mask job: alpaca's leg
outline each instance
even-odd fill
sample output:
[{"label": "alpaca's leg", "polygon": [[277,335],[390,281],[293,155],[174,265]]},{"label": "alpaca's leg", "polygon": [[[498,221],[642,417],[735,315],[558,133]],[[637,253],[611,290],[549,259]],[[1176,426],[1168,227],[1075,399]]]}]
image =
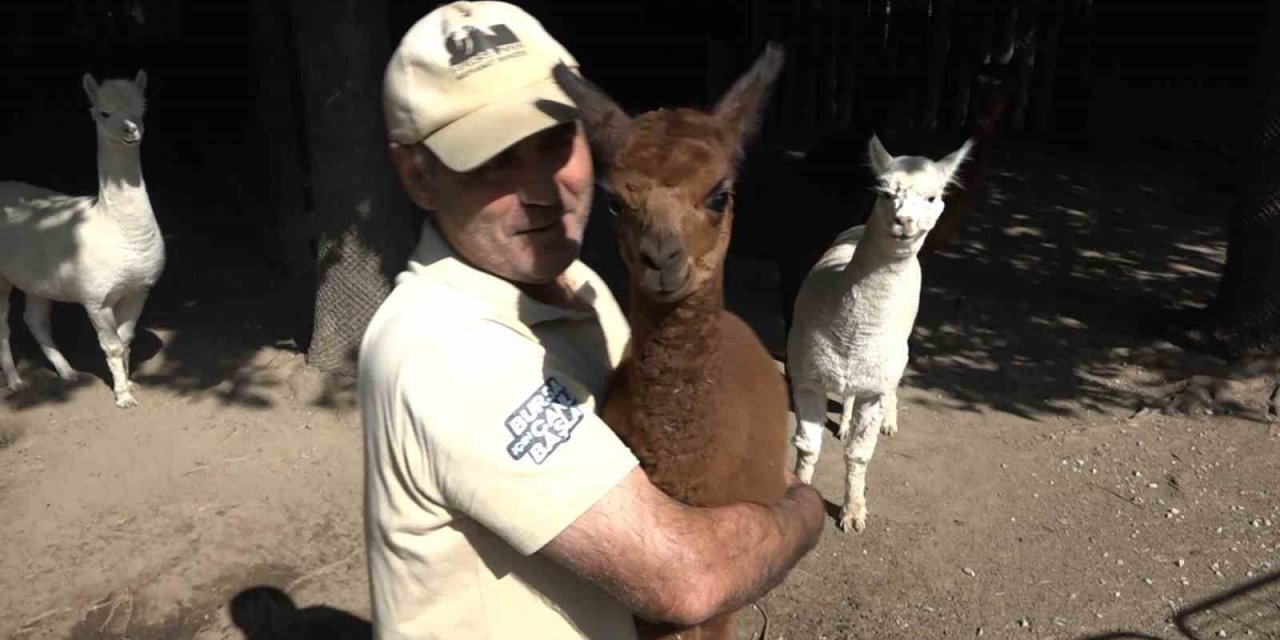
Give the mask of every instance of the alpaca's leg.
[{"label": "alpaca's leg", "polygon": [[797,389],[794,393],[794,400],[797,422],[797,427],[794,443],[797,450],[796,473],[800,480],[806,483],[811,483],[816,461],[819,457],[826,420],[826,410],[827,400],[824,393],[810,389]]},{"label": "alpaca's leg", "polygon": [[28,294],[26,296],[24,318],[26,324],[45,356],[53,366],[62,380],[67,381],[73,381],[77,378],[77,374],[57,348],[53,342],[50,318],[52,302],[48,299]]},{"label": "alpaca's leg", "polygon": [[116,399],[116,405],[121,408],[137,407],[138,403],[129,390],[125,374],[123,359],[125,348],[119,337],[118,327],[111,307],[91,304],[86,306],[86,311],[97,333],[100,345],[105,355],[113,380],[113,389]]},{"label": "alpaca's leg", "polygon": [[8,321],[9,307],[9,300],[12,287],[7,281],[0,278],[0,367],[5,375],[7,386],[11,391],[16,391],[25,387],[25,383],[21,379],[17,372],[10,347],[10,329]]},{"label": "alpaca's leg", "polygon": [[126,385],[132,390],[136,387],[130,379],[130,351],[131,343],[135,335],[137,322],[140,316],[147,298],[147,292],[144,291],[123,297],[117,302],[113,312],[117,323],[117,334],[124,347],[122,359],[124,365]]},{"label": "alpaca's leg", "polygon": [[897,398],[897,390],[895,388],[884,394],[883,407],[883,418],[880,430],[882,434],[890,436],[896,435],[898,431]]},{"label": "alpaca's leg", "polygon": [[854,409],[858,396],[852,395],[843,398],[841,420],[838,428],[837,437],[842,441],[846,441],[850,433],[850,427],[852,422]]},{"label": "alpaca's leg", "polygon": [[883,399],[877,396],[859,400],[854,410],[855,418],[852,435],[844,442],[844,452],[847,470],[845,503],[842,510],[839,525],[842,530],[847,531],[851,528],[859,532],[865,529],[867,513],[865,493],[865,480],[868,464],[872,457],[880,432],[879,428],[883,413]]}]

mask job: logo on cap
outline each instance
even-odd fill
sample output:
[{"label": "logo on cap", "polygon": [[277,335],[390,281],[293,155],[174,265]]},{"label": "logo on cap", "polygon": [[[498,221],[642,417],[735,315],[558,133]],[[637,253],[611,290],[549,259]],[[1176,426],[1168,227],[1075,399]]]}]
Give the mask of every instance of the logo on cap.
[{"label": "logo on cap", "polygon": [[496,24],[486,29],[471,25],[464,26],[449,33],[445,41],[445,48],[450,54],[450,67],[459,79],[504,60],[525,55],[525,47],[506,25]]}]

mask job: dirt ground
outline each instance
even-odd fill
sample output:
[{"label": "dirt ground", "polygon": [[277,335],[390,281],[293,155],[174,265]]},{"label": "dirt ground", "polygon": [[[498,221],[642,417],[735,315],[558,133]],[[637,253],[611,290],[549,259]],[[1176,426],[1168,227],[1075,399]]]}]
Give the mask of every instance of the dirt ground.
[{"label": "dirt ground", "polygon": [[[870,521],[866,533],[845,535],[830,523],[821,543],[780,587],[740,617],[745,632],[758,630],[767,616],[769,638],[1280,638],[1280,427],[1268,420],[1264,405],[1274,380],[1244,380],[1224,387],[1211,414],[1181,416],[1143,409],[1216,364],[1151,337],[1149,311],[1210,299],[1225,253],[1223,217],[1230,200],[1201,155],[1168,152],[1089,156],[1067,152],[1005,150],[994,160],[991,201],[947,254],[930,258],[897,437],[882,438],[869,474]],[[249,266],[201,270],[171,259],[186,288],[158,291],[137,344],[140,409],[115,410],[88,324],[75,309],[61,310],[54,327],[74,366],[89,373],[70,388],[58,382],[21,328],[14,329],[19,359],[33,388],[0,401],[0,638],[240,639],[244,625],[254,638],[357,638],[366,633],[369,609],[361,527],[361,443],[351,390],[305,369],[273,310],[282,285]],[[837,442],[829,438],[814,482],[831,502],[841,499],[843,464]],[[762,333],[777,337],[775,317],[742,303]]]}]

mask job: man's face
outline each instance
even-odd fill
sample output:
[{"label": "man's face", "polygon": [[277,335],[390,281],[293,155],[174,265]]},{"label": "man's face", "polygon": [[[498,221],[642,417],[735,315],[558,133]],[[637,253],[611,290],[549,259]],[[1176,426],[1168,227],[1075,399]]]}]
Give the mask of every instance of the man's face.
[{"label": "man's face", "polygon": [[577,124],[566,123],[525,138],[477,169],[464,173],[453,172],[427,153],[421,153],[425,166],[421,176],[428,201],[419,204],[434,211],[436,224],[453,249],[471,265],[516,283],[539,284],[553,281],[578,257],[590,206],[593,171],[585,137]]}]

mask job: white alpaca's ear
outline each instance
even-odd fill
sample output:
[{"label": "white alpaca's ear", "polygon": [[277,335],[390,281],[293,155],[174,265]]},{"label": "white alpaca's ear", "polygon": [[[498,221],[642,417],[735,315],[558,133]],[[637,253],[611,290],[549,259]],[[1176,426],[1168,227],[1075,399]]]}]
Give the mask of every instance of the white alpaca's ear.
[{"label": "white alpaca's ear", "polygon": [[955,177],[955,173],[967,158],[972,148],[973,142],[971,137],[958,149],[945,157],[936,163],[939,169],[945,176],[947,183],[951,183]]},{"label": "white alpaca's ear", "polygon": [[140,91],[145,91],[147,83],[147,75],[145,70],[139,70],[135,77],[134,82],[138,87]]},{"label": "white alpaca's ear", "polygon": [[873,134],[868,145],[868,161],[874,173],[879,176],[889,172],[893,162],[893,158],[887,151],[879,139],[877,135]]},{"label": "white alpaca's ear", "polygon": [[82,80],[83,88],[91,102],[96,102],[96,99],[99,87],[98,83],[90,73],[85,73]]}]

